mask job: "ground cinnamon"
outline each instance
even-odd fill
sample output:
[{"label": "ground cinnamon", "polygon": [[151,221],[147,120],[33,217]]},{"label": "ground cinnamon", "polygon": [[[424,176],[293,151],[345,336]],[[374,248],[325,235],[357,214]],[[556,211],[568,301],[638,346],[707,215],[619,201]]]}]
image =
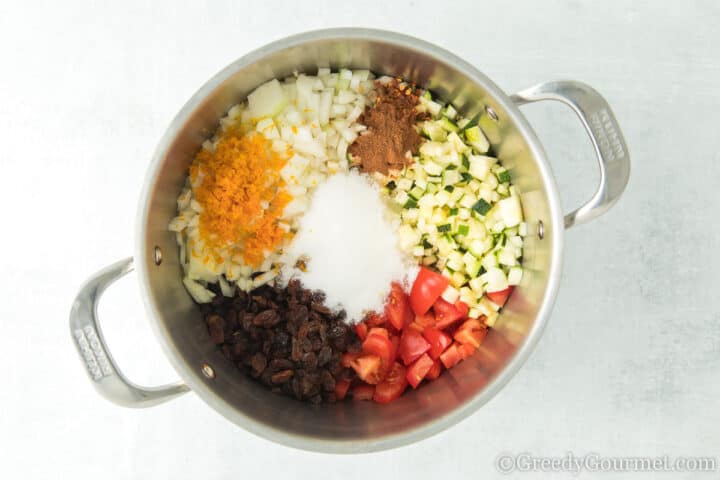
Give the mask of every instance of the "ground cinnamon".
[{"label": "ground cinnamon", "polygon": [[421,115],[415,110],[420,98],[414,85],[400,84],[396,78],[384,84],[379,81],[375,82],[377,97],[375,102],[368,106],[360,117],[358,121],[368,127],[367,133],[358,137],[348,150],[354,161],[364,173],[379,172],[385,174],[390,170],[399,170],[413,161],[408,157],[407,152],[415,154],[422,140],[414,126]]}]

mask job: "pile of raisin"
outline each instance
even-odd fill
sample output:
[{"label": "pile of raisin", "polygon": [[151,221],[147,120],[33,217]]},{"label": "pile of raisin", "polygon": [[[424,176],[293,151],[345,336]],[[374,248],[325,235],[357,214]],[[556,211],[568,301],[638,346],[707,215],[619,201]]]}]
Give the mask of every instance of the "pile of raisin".
[{"label": "pile of raisin", "polygon": [[334,312],[324,304],[324,294],[304,289],[298,280],[291,280],[285,288],[268,285],[263,286],[248,293],[239,290],[233,298],[225,297],[218,292],[211,303],[200,306],[212,341],[219,346],[225,356],[247,374],[275,392],[313,403],[336,402],[334,391],[336,383],[339,379],[350,380],[356,377],[354,371],[341,365],[342,354],[346,352],[356,352],[360,350],[360,341],[353,328],[346,324],[344,311]]}]

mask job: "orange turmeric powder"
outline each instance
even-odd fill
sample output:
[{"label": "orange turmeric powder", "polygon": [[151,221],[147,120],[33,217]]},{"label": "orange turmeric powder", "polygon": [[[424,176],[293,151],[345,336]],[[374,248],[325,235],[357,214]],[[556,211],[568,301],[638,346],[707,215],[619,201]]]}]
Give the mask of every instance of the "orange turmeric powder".
[{"label": "orange turmeric powder", "polygon": [[284,183],[279,174],[289,156],[279,154],[271,149],[271,143],[260,133],[242,134],[236,131],[230,131],[219,140],[214,151],[203,149],[197,154],[190,168],[190,177],[194,186],[193,195],[203,208],[199,216],[199,233],[206,245],[215,250],[230,248],[234,254],[238,252],[249,266],[257,267],[263,262],[266,253],[278,247],[290,234],[277,223],[284,209],[292,198],[284,188]]}]

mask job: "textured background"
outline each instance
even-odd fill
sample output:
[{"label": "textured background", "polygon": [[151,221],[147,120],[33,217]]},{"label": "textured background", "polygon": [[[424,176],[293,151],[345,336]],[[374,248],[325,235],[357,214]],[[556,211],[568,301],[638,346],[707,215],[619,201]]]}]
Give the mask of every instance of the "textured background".
[{"label": "textured background", "polygon": [[[0,2],[0,202],[2,206],[0,344],[4,380],[0,393],[0,477],[7,478],[232,478],[414,478],[436,478],[444,474],[476,479],[495,473],[494,460],[500,452],[532,452],[538,455],[596,452],[606,455],[720,455],[719,368],[720,354],[718,278],[720,231],[718,224],[720,165],[718,149],[720,9],[715,2],[588,2],[564,0],[537,2],[396,2],[375,2],[17,2]],[[513,381],[483,409],[454,428],[416,445],[373,455],[331,456],[296,451],[270,443],[238,430],[192,395],[150,410],[123,410],[104,401],[92,390],[68,338],[67,315],[75,290],[92,271],[132,253],[135,204],[150,154],[172,116],[201,83],[235,58],[281,36],[315,28],[351,25],[397,30],[437,43],[471,62],[509,92],[549,79],[570,78],[585,81],[600,90],[613,106],[630,146],[634,170],[627,193],[607,216],[567,233],[563,279],[554,313],[539,347]],[[145,320],[133,275],[108,292],[101,312],[113,352],[131,379],[149,384],[175,379]],[[557,176],[566,211],[588,198],[598,178],[589,142],[572,113],[558,103],[523,107],[545,146]]]}]

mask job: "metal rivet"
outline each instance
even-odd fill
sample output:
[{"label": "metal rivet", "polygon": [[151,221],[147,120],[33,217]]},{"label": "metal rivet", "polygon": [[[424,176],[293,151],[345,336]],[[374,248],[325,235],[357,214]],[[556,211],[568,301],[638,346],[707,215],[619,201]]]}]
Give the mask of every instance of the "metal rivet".
[{"label": "metal rivet", "polygon": [[201,368],[202,373],[209,379],[211,379],[211,380],[215,378],[215,374],[214,370],[209,364],[205,363],[204,363]]},{"label": "metal rivet", "polygon": [[161,264],[163,259],[162,254],[160,247],[156,246],[154,248],[154,256],[153,254],[155,264],[159,265]]},{"label": "metal rivet", "polygon": [[540,220],[538,223],[537,231],[539,239],[543,239],[544,237],[544,223]]},{"label": "metal rivet", "polygon": [[497,122],[498,120],[498,116],[496,112],[489,106],[485,106],[486,113],[487,113],[490,118]]}]

